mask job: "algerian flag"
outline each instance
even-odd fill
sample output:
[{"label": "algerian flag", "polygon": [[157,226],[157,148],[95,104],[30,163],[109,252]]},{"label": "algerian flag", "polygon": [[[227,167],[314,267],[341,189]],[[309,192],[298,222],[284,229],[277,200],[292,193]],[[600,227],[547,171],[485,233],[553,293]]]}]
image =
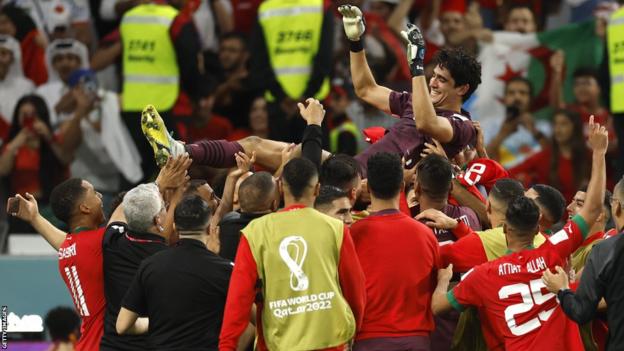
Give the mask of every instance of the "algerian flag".
[{"label": "algerian flag", "polygon": [[482,65],[482,83],[467,106],[475,120],[481,121],[487,142],[496,135],[505,116],[505,108],[502,101],[506,82],[514,76],[525,76],[533,83],[534,97],[533,111],[538,118],[550,118],[549,99],[549,89],[552,78],[549,62],[551,55],[558,49],[565,51],[565,73],[564,98],[567,103],[573,100],[572,87],[572,74],[578,67],[585,66],[597,67],[601,61],[603,53],[603,42],[595,33],[594,20],[580,23],[568,25],[554,30],[539,33],[525,34],[509,32],[495,32],[492,43],[483,43],[480,48],[479,59]]}]

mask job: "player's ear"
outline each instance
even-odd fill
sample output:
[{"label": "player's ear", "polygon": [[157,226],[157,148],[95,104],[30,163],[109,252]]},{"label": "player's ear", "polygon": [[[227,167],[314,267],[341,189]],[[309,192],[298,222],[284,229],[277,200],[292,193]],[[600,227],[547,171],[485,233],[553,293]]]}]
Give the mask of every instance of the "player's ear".
[{"label": "player's ear", "polygon": [[317,197],[320,193],[320,183],[317,182],[315,186],[314,192],[314,196]]},{"label": "player's ear", "polygon": [[465,85],[457,86],[455,87],[457,94],[463,97],[468,91],[470,87],[470,85],[468,84],[463,84]]},{"label": "player's ear", "polygon": [[350,201],[354,201],[357,197],[357,189],[355,188],[351,188],[348,194],[349,198]]},{"label": "player's ear", "polygon": [[88,206],[85,202],[81,202],[78,207],[78,211],[83,214],[89,214],[91,213],[91,209],[89,205]]}]

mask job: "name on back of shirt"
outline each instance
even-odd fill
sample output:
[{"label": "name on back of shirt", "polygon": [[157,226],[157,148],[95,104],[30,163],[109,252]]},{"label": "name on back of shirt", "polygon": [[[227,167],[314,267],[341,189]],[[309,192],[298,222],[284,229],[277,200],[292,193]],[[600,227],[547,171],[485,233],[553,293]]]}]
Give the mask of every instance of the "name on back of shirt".
[{"label": "name on back of shirt", "polygon": [[72,257],[77,255],[76,244],[76,243],[73,244],[65,248],[60,248],[58,252],[59,258],[60,259],[64,259]]},{"label": "name on back of shirt", "polygon": [[[526,272],[531,273],[538,273],[545,270],[548,267],[544,258],[540,256],[540,257],[533,259],[526,263]],[[503,263],[499,265],[498,272],[499,276],[509,275],[510,274],[517,274],[522,272],[522,265],[520,265],[509,263]]]}]

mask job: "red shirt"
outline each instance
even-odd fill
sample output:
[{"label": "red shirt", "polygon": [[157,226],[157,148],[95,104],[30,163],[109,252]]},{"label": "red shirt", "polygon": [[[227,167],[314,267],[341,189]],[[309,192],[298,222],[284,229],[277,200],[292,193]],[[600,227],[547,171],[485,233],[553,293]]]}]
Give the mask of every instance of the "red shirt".
[{"label": "red shirt", "polygon": [[[550,184],[550,168],[552,153],[552,149],[549,147],[529,157],[522,163],[510,169],[509,172],[512,176],[522,181],[527,187],[533,184],[541,183],[542,184]],[[571,200],[578,189],[574,184],[574,179],[573,177],[574,171],[571,159],[567,159],[561,155],[559,156],[558,171],[559,184],[557,187],[567,201]]]},{"label": "red shirt", "polygon": [[[219,351],[231,351],[236,350],[239,338],[248,325],[251,308],[256,298],[256,294],[260,291],[258,287],[258,276],[257,265],[245,236],[241,236],[236,256],[234,268],[229,286],[222,327],[219,339]],[[356,321],[356,331],[360,329],[364,313],[365,297],[364,287],[361,283],[362,276],[361,269],[348,227],[344,226],[344,236],[342,245],[340,249],[340,256],[338,270],[338,277],[344,298],[350,306]],[[262,302],[256,302],[257,349],[261,351],[268,350],[264,341],[264,336],[262,330]],[[305,206],[299,205],[294,205],[283,209],[282,211],[296,210]],[[345,345],[326,349],[324,351],[343,351]],[[358,270],[360,274],[352,274]]]},{"label": "red shirt", "polygon": [[447,294],[447,298],[454,308],[461,310],[468,305],[476,306],[492,324],[495,332],[505,338],[505,349],[509,351],[524,350],[553,350],[580,351],[584,350],[577,324],[566,317],[556,300],[556,295],[548,292],[541,278],[543,272],[547,269],[552,269],[557,265],[564,267],[568,256],[579,247],[587,234],[588,226],[582,217],[576,215],[562,230],[552,235],[543,245],[536,249],[517,252],[479,266],[464,276],[463,280],[451,291]]},{"label": "red shirt", "polygon": [[213,114],[208,123],[201,127],[193,125],[192,124],[187,126],[180,124],[178,126],[180,133],[183,137],[183,139],[188,140],[188,142],[193,142],[203,140],[216,140],[227,139],[234,129],[231,123],[227,118]]},{"label": "red shirt", "polygon": [[81,336],[76,346],[77,351],[86,350],[84,351],[98,350],[104,329],[104,315],[106,304],[104,293],[103,261],[102,252],[102,241],[105,229],[101,228],[96,230],[87,230],[75,233],[68,233],[58,252],[59,256],[59,271],[73,299],[76,310],[81,317]]},{"label": "red shirt", "polygon": [[431,297],[437,283],[438,255],[438,242],[430,228],[397,210],[388,210],[374,214],[354,223],[351,228],[351,232],[357,253],[366,278],[366,306],[362,328],[356,336],[356,340],[375,338],[410,336],[428,336],[434,328],[433,314],[430,307]]}]

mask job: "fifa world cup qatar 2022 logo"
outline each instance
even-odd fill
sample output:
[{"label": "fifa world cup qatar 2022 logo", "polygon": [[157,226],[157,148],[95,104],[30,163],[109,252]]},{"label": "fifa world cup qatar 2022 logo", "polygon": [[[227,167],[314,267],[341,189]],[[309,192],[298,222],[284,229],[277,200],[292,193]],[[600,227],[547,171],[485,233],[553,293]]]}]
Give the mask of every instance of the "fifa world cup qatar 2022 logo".
[{"label": "fifa world cup qatar 2022 logo", "polygon": [[304,291],[308,289],[309,285],[309,280],[302,268],[307,252],[307,242],[300,236],[288,236],[281,241],[279,248],[280,256],[290,271],[290,286],[293,291]]}]

